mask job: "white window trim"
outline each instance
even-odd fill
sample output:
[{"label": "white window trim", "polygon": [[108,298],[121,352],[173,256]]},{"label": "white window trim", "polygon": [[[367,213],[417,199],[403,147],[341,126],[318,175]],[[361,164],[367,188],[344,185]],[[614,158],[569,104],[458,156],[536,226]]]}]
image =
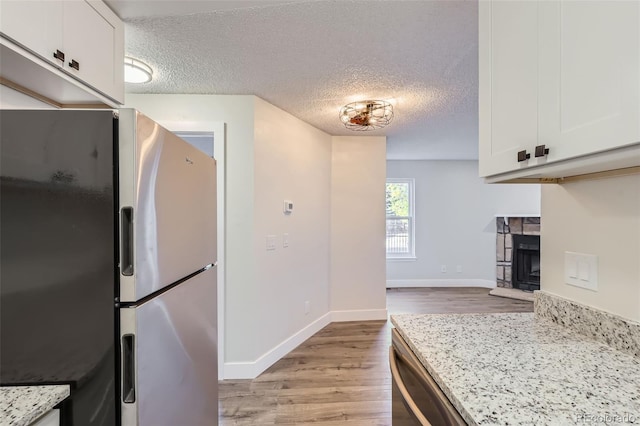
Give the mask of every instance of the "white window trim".
[{"label": "white window trim", "polygon": [[[386,253],[386,259],[390,261],[413,261],[417,260],[415,253],[415,229],[416,225],[415,216],[415,178],[387,178],[385,184],[385,195],[386,193],[386,183],[409,183],[409,210],[410,228],[411,232],[410,237],[410,242],[409,253],[403,254],[391,253]],[[387,218],[390,217],[385,215],[385,224]],[[401,219],[406,217],[397,217]],[[385,239],[386,237],[386,229],[385,231]]]}]

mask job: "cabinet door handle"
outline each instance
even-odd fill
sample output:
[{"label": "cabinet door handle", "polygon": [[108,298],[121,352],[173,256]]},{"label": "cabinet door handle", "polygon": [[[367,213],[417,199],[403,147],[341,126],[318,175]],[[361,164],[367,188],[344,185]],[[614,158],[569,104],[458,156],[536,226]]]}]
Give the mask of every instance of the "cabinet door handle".
[{"label": "cabinet door handle", "polygon": [[535,157],[542,157],[546,156],[549,152],[549,148],[546,148],[545,145],[540,145],[535,147]]},{"label": "cabinet door handle", "polygon": [[78,61],[72,59],[72,61],[68,64],[70,67],[75,69],[79,71],[79,66],[80,68],[79,62],[76,62]]},{"label": "cabinet door handle", "polygon": [[58,60],[63,61],[65,60],[65,56],[64,52],[63,52],[58,49],[53,53],[53,57]]},{"label": "cabinet door handle", "polygon": [[530,154],[525,151],[527,150],[522,150],[524,151],[519,151],[517,154],[517,158],[518,162],[522,162],[527,160],[530,158]]}]

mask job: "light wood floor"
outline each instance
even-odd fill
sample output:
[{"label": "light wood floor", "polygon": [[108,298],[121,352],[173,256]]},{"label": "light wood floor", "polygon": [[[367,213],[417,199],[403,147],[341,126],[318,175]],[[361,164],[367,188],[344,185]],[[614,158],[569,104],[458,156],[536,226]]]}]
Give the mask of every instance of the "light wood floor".
[{"label": "light wood floor", "polygon": [[[219,425],[297,425],[309,423],[318,426],[363,426],[390,425],[391,378],[388,368],[388,350],[390,343],[390,324],[384,321],[331,323],[287,355],[254,380],[228,380],[219,383]],[[419,289],[387,289],[387,306],[390,314],[404,313],[529,312],[533,311],[533,303],[489,296],[488,289],[474,288],[423,288]]]},{"label": "light wood floor", "polygon": [[400,288],[400,289],[387,289],[387,309],[390,314],[411,313],[477,313],[512,312],[533,312],[533,303],[493,296],[489,296],[489,289],[481,288]]}]

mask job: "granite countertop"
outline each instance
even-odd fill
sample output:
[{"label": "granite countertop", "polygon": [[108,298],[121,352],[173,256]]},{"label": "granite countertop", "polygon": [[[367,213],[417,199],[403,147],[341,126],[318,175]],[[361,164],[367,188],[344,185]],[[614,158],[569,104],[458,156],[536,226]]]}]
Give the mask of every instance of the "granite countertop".
[{"label": "granite countertop", "polygon": [[615,423],[640,424],[640,359],[588,338],[571,329],[530,313],[512,314],[395,315],[390,320],[421,362],[469,425],[559,425],[593,423]]},{"label": "granite countertop", "polygon": [[14,386],[0,387],[0,425],[5,426],[25,426],[30,424],[49,411],[56,405],[70,395],[70,389],[68,385],[47,385],[45,386]]}]

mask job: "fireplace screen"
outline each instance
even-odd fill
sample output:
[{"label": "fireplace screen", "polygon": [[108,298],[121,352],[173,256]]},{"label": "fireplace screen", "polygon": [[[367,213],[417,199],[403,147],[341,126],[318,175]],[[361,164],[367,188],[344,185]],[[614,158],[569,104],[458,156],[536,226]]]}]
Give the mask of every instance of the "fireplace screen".
[{"label": "fireplace screen", "polygon": [[540,289],[540,237],[536,235],[513,235],[512,284],[514,288],[531,291]]}]

